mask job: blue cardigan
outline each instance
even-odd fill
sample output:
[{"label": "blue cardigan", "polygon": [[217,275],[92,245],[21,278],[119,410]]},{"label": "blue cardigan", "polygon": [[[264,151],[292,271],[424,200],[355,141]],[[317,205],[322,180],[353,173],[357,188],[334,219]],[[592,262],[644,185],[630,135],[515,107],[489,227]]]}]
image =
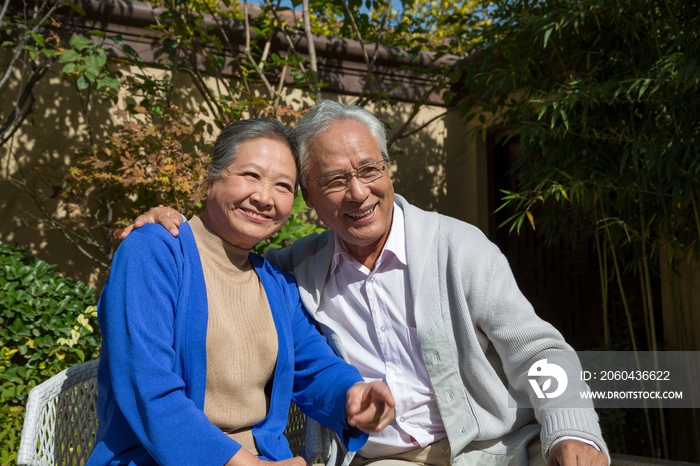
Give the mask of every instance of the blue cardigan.
[{"label": "blue cardigan", "polygon": [[[208,310],[205,283],[197,247],[190,226],[184,223],[176,239],[160,226],[148,225],[131,233],[115,254],[110,274],[100,297],[98,317],[103,336],[101,359],[98,374],[98,413],[99,425],[95,447],[88,462],[90,466],[113,465],[223,465],[242,447],[210,422],[203,412],[206,380],[206,341]],[[367,435],[345,424],[345,403],[347,389],[362,378],[356,369],[335,356],[302,307],[294,280],[259,256],[251,254],[250,260],[265,289],[278,335],[278,353],[268,414],[252,430],[262,459],[280,460],[292,457],[284,432],[291,400],[295,401],[307,415],[337,432],[349,449],[356,450],[366,443]]]}]

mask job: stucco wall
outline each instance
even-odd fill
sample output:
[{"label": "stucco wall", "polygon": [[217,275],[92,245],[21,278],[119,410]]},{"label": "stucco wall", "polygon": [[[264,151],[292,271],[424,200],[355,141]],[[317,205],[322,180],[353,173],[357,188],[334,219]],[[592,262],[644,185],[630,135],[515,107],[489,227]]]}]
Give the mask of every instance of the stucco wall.
[{"label": "stucco wall", "polygon": [[[59,68],[55,67],[34,89],[35,101],[32,113],[12,139],[0,149],[0,194],[0,241],[18,244],[49,263],[58,264],[57,270],[64,275],[88,281],[95,278],[96,265],[84,256],[58,232],[47,228],[40,210],[29,194],[11,183],[10,179],[25,181],[28,186],[39,189],[39,200],[51,213],[56,210],[53,187],[43,184],[41,171],[67,170],[76,151],[89,145],[85,119],[82,114],[77,90],[57,75]],[[114,128],[114,121],[109,112],[109,106],[98,101],[88,114],[95,127],[108,131]],[[11,86],[0,93],[1,111],[3,119],[10,111],[17,89]],[[95,134],[95,138],[102,138],[105,134]],[[10,84],[18,82],[11,79]]]}]

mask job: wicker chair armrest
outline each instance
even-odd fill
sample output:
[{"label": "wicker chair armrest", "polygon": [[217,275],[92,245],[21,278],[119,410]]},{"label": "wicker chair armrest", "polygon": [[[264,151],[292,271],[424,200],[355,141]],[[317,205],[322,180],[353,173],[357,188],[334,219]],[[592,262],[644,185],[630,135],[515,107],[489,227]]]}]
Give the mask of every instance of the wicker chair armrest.
[{"label": "wicker chair armrest", "polygon": [[93,360],[68,368],[32,389],[29,394],[25,412],[25,416],[17,459],[17,466],[30,466],[61,464],[84,464],[91,449],[96,428],[95,404],[97,395],[96,377],[99,360]]}]

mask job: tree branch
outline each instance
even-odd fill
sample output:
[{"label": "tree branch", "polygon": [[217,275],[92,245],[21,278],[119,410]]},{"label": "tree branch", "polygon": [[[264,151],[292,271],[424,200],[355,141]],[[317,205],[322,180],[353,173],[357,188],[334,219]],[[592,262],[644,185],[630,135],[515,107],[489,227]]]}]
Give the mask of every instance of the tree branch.
[{"label": "tree branch", "polygon": [[3,25],[4,17],[8,8],[10,1],[11,0],[5,0],[2,10],[1,12],[0,10],[0,27]]},{"label": "tree branch", "polygon": [[[392,137],[388,143],[389,147],[395,142],[401,139],[409,137],[417,133],[431,124],[435,121],[456,110],[458,107],[453,107],[434,117],[429,120],[415,129],[402,135],[402,131],[406,128],[406,124]],[[408,121],[409,123],[412,119]]]},{"label": "tree branch", "polygon": [[[206,104],[215,120],[219,118],[218,112],[211,101],[212,97],[209,91],[206,87],[206,85],[201,82],[202,78],[201,74],[188,68],[184,68],[191,76],[193,78],[193,82],[204,99]],[[196,65],[195,68],[196,71]]]},{"label": "tree branch", "polygon": [[[367,67],[366,80],[365,85],[369,88],[367,89],[370,93],[375,90],[374,87],[375,78],[373,73],[373,69],[378,53],[380,42],[383,36],[391,5],[390,0],[385,5],[385,10],[380,23],[379,31],[377,32],[372,58],[366,63]],[[355,104],[359,106],[364,106],[369,100],[369,95],[361,95],[357,100]],[[365,52],[365,60],[367,60],[367,56]]]},{"label": "tree branch", "polygon": [[[86,249],[71,236],[68,232],[69,228],[64,224],[56,220],[48,211],[33,189],[29,188],[24,180],[10,179],[9,181],[14,185],[19,188],[30,196],[42,214],[44,218],[43,220],[48,221],[53,228],[59,232],[84,255],[105,269],[109,269],[110,264],[101,260],[92,253]],[[94,247],[104,256],[111,259],[110,254],[105,252],[100,246],[85,238],[81,238]],[[76,235],[79,239],[81,235]]]},{"label": "tree branch", "polygon": [[[43,77],[55,60],[54,58],[44,60],[42,64],[37,67],[33,67],[32,74],[24,87],[21,91],[21,93],[16,101],[13,109],[6,119],[0,131],[0,147],[4,145],[14,134],[32,110],[35,99],[33,95],[33,88],[38,81]],[[25,104],[29,98],[29,105],[25,107]],[[9,135],[5,134],[13,127]]]},{"label": "tree branch", "polygon": [[271,100],[275,101],[275,95],[274,90],[266,76],[265,76],[263,71],[258,65],[252,56],[250,41],[251,36],[248,12],[248,5],[247,0],[244,0],[244,14],[245,36],[245,47],[244,52],[247,58],[259,76],[269,95]]},{"label": "tree branch", "polygon": [[[310,23],[310,11],[309,0],[302,0],[302,11],[304,30],[306,35],[309,58],[310,66],[312,73],[314,87],[313,92],[315,92],[317,88],[318,78],[317,57],[316,56],[315,45]],[[317,104],[320,102],[320,93],[318,93],[315,100]]]},{"label": "tree branch", "polygon": [[301,72],[305,79],[307,85],[311,90],[315,89],[315,86],[313,82],[309,81],[309,77],[305,68],[302,61],[302,58],[296,49],[292,40],[286,29],[284,27],[284,23],[279,16],[276,9],[271,4],[270,0],[265,0],[267,4],[271,7],[273,15],[280,26],[280,29],[283,34],[285,38],[289,48],[296,58],[298,66]]}]

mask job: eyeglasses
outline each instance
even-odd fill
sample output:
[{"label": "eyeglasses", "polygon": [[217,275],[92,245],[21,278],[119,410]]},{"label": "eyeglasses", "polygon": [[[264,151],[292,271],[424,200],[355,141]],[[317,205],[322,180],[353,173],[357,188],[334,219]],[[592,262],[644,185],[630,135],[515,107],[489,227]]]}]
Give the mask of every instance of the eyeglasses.
[{"label": "eyeglasses", "polygon": [[386,169],[386,164],[384,160],[380,160],[365,165],[355,170],[346,172],[333,174],[321,177],[312,181],[318,185],[324,192],[329,193],[341,191],[345,190],[348,186],[353,176],[363,183],[368,184],[382,177],[383,173]]}]

